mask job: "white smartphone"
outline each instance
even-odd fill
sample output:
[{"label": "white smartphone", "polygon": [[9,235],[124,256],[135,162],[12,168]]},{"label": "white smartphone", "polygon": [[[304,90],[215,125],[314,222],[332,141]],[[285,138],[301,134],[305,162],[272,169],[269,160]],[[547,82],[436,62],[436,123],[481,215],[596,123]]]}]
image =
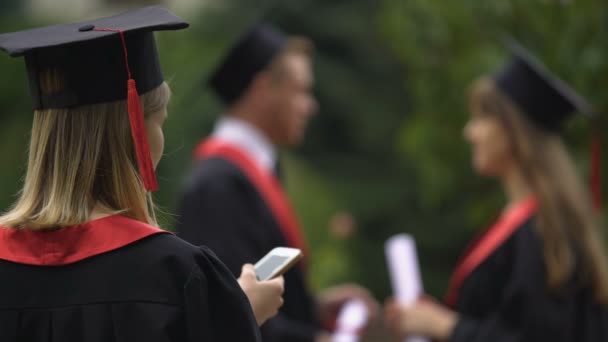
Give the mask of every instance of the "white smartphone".
[{"label": "white smartphone", "polygon": [[261,281],[274,278],[283,274],[297,263],[303,256],[301,250],[294,248],[278,247],[273,249],[261,259],[254,266],[257,279]]}]

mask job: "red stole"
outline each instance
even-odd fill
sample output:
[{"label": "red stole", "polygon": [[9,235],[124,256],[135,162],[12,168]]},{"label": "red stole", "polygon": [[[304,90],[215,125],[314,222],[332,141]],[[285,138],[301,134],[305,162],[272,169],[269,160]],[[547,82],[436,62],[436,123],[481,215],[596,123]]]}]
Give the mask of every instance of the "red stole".
[{"label": "red stole", "polygon": [[244,173],[247,178],[259,193],[266,204],[269,208],[289,246],[302,250],[305,255],[307,255],[307,246],[294,211],[280,183],[274,175],[261,168],[245,153],[239,148],[227,142],[211,138],[203,141],[196,147],[194,154],[195,159],[200,160],[215,157],[221,158],[231,163]]},{"label": "red stole", "polygon": [[33,230],[4,228],[0,226],[0,259],[17,263],[42,266],[59,266],[73,263],[126,246],[149,236],[168,232],[136,220],[118,215],[113,215],[78,225],[57,230]]},{"label": "red stole", "polygon": [[455,307],[457,302],[460,289],[462,285],[469,275],[484,261],[526,221],[535,213],[538,207],[538,203],[535,197],[532,196],[517,203],[503,212],[497,221],[469,246],[457,266],[451,278],[445,301],[450,306]]}]

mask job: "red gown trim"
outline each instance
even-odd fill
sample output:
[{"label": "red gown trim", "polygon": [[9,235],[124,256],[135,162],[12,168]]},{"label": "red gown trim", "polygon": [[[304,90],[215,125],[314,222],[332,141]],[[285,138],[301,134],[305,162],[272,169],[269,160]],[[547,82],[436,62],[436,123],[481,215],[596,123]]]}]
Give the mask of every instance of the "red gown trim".
[{"label": "red gown trim", "polygon": [[535,197],[532,196],[523,200],[509,208],[501,215],[497,221],[469,246],[458,264],[451,278],[445,301],[449,305],[454,307],[457,302],[460,288],[469,275],[484,261],[528,219],[535,213],[538,207],[538,203]]},{"label": "red gown trim", "polygon": [[149,236],[168,232],[136,220],[119,215],[113,215],[78,225],[55,230],[37,230],[15,229],[0,227],[0,259],[17,263],[41,266],[58,266],[70,264],[126,246]]},{"label": "red gown trim", "polygon": [[277,178],[272,174],[261,168],[245,153],[239,148],[227,142],[211,138],[202,141],[196,148],[194,154],[195,159],[199,160],[206,159],[213,157],[219,157],[233,164],[242,171],[261,196],[264,201],[270,209],[273,216],[277,222],[289,246],[302,250],[306,256],[308,253],[307,246],[303,235],[294,211],[286,194]]}]

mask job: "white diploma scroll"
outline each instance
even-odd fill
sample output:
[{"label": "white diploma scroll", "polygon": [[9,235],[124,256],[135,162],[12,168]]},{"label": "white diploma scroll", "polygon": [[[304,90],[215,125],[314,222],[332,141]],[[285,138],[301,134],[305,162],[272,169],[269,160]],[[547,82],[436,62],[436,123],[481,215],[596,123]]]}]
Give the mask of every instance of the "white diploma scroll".
[{"label": "white diploma scroll", "polygon": [[358,299],[353,299],[344,304],[339,313],[336,323],[336,330],[333,335],[332,342],[359,342],[359,333],[365,326],[369,318],[368,310],[364,302]]},{"label": "white diploma scroll", "polygon": [[[417,301],[423,292],[423,288],[414,238],[407,234],[399,234],[390,238],[385,244],[385,251],[387,260],[388,268],[395,297],[401,304],[406,306],[411,305]],[[428,342],[428,339],[420,337],[407,337],[404,342]]]}]

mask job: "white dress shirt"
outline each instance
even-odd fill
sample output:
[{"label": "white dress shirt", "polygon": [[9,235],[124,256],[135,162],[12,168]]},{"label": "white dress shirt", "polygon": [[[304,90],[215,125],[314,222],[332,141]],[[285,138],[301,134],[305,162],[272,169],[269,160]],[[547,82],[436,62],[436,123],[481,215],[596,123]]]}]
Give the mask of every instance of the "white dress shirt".
[{"label": "white dress shirt", "polygon": [[248,156],[254,160],[259,167],[270,172],[274,171],[275,164],[277,160],[277,153],[275,148],[267,137],[257,128],[243,120],[225,114],[216,124],[215,128],[212,134],[213,138],[233,144],[243,150]]}]

